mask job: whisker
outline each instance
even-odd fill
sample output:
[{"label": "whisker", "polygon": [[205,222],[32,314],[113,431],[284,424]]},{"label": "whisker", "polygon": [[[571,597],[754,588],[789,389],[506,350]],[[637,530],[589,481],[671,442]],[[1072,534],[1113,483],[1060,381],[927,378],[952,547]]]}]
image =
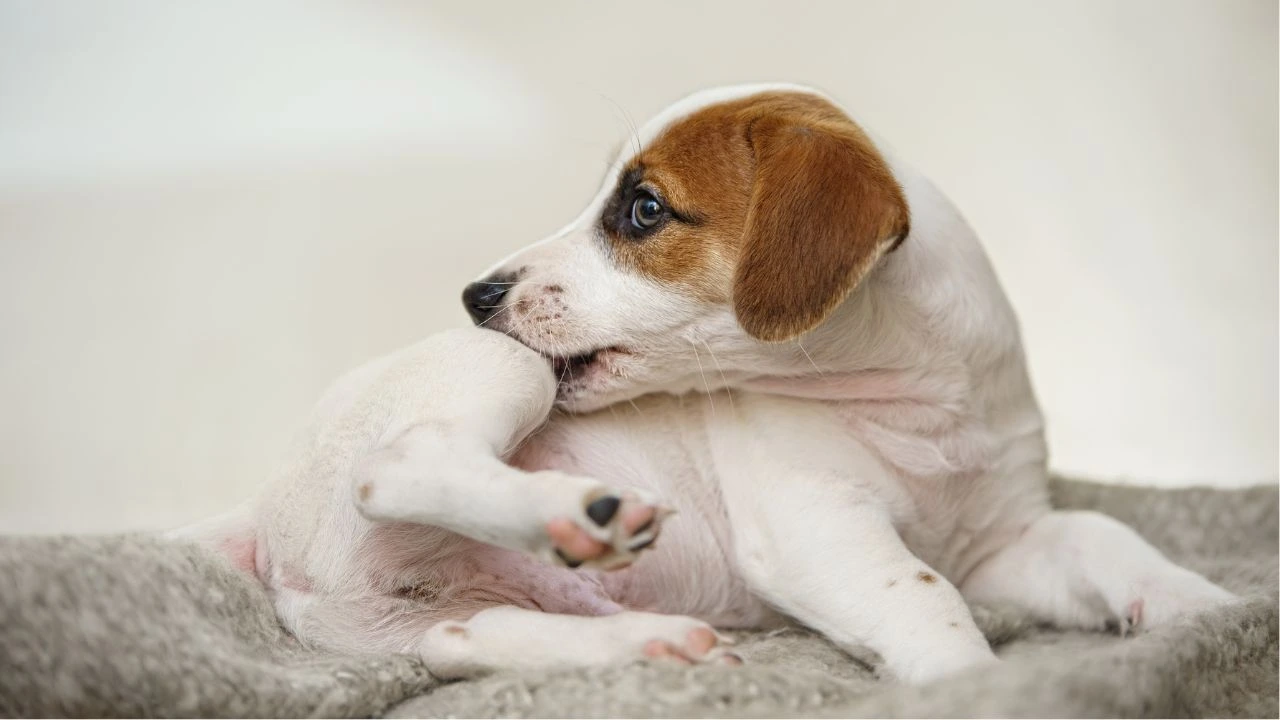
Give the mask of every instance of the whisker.
[{"label": "whisker", "polygon": [[731,414],[736,415],[736,409],[731,389],[728,384],[727,379],[720,364],[711,347],[703,338],[701,341],[708,351],[711,356],[724,385],[728,398],[731,410]]},{"label": "whisker", "polygon": [[[513,337],[512,334],[515,329],[517,324],[524,322],[533,311],[531,310],[525,313],[517,319],[516,324],[513,324],[504,334],[509,337]],[[508,307],[516,307],[512,305]]]},{"label": "whisker", "polygon": [[636,412],[638,415],[642,415],[642,412],[638,406],[634,402],[631,398],[628,398],[627,401]]},{"label": "whisker", "polygon": [[559,377],[557,381],[557,388],[564,383],[564,378],[568,373],[570,365],[566,361]]},{"label": "whisker", "polygon": [[622,110],[624,118],[630,127],[632,136],[634,140],[636,156],[639,156],[642,151],[642,146],[637,126],[634,121],[624,109]]},{"label": "whisker", "polygon": [[623,107],[616,101],[600,92],[600,96],[610,102],[621,114],[624,121],[628,126],[631,132],[631,136],[635,147],[635,154],[639,155],[641,151],[641,145],[637,127]]},{"label": "whisker", "polygon": [[477,324],[477,327],[482,327],[489,322],[506,312],[510,311],[515,305],[507,305],[504,309],[497,312],[492,315],[481,322]]},{"label": "whisker", "polygon": [[820,377],[824,377],[824,374],[820,368],[815,363],[812,358],[797,338],[796,344],[808,360]]},{"label": "whisker", "polygon": [[[521,323],[528,318],[528,316],[534,311],[530,310],[518,318],[515,324],[503,333],[505,336],[514,338],[512,334],[516,328],[516,324]],[[499,315],[502,311],[496,313],[485,321],[491,320]],[[516,304],[509,304],[506,310],[510,310],[516,307]],[[476,327],[481,327],[484,323],[482,323]]]},{"label": "whisker", "polygon": [[702,364],[698,353],[696,344],[690,342],[695,354],[695,357],[704,386],[705,394],[707,395],[713,418],[715,415],[715,408],[714,401],[711,395],[710,389],[706,379]]}]

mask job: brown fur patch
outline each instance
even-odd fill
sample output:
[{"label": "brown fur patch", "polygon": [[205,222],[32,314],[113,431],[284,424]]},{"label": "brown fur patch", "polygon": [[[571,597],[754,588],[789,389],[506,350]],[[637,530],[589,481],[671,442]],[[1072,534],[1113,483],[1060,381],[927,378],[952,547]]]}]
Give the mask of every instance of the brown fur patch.
[{"label": "brown fur patch", "polygon": [[862,130],[830,102],[807,93],[768,92],[710,106],[672,124],[624,168],[622,175],[640,172],[642,185],[653,188],[686,221],[672,220],[644,238],[610,237],[612,251],[622,263],[704,301],[732,303],[744,330],[765,341],[789,340],[817,326],[847,296],[881,256],[909,231],[909,212],[901,190],[884,161]]}]

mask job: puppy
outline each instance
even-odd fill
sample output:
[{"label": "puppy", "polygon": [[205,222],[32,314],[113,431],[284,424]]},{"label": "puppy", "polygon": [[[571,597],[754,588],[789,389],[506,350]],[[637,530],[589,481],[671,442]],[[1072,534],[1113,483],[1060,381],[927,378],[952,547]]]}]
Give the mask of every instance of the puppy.
[{"label": "puppy", "polygon": [[972,230],[938,190],[866,133],[831,99],[809,88],[776,85],[720,88],[682,99],[641,128],[635,149],[622,152],[588,208],[564,230],[496,265],[464,291],[464,302],[479,328],[449,332],[355,371],[331,389],[277,481],[245,510],[182,533],[214,544],[267,585],[283,623],[303,641],[339,649],[416,652],[441,677],[467,677],[496,670],[599,665],[655,655],[690,662],[736,662],[712,628],[750,628],[798,620],[848,650],[874,649],[891,676],[918,684],[996,661],[965,601],[1012,603],[1057,626],[1128,632],[1232,600],[1231,594],[1169,561],[1123,524],[1099,513],[1055,511],[1049,506],[1043,421],[1029,381],[1015,317]]}]

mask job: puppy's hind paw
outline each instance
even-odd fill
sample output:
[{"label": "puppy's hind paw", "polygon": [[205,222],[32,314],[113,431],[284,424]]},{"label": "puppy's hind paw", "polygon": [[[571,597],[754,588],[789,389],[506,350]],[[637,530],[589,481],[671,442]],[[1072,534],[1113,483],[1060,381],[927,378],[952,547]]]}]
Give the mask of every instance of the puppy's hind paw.
[{"label": "puppy's hind paw", "polygon": [[726,639],[709,628],[694,628],[677,642],[667,639],[656,638],[648,641],[643,647],[643,653],[646,658],[673,661],[679,664],[719,664],[733,666],[738,666],[744,664],[741,657],[725,649]]},{"label": "puppy's hind paw", "polygon": [[610,491],[587,498],[581,516],[577,518],[560,517],[547,522],[546,529],[556,560],[571,568],[585,566],[608,570],[622,569],[628,566],[645,550],[653,546],[660,532],[663,521],[674,512],[657,504],[637,491],[629,490],[620,492]]}]

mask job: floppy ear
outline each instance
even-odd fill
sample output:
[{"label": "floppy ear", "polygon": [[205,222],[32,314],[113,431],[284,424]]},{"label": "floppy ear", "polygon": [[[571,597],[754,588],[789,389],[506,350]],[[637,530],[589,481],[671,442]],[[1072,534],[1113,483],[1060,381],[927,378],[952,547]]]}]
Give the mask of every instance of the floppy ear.
[{"label": "floppy ear", "polygon": [[756,339],[773,342],[790,340],[816,327],[831,314],[876,264],[877,260],[908,234],[910,214],[900,186],[871,142],[853,122],[846,119],[818,119],[781,115],[756,119],[747,131],[756,159],[756,175],[734,282],[733,301],[739,324]]}]

